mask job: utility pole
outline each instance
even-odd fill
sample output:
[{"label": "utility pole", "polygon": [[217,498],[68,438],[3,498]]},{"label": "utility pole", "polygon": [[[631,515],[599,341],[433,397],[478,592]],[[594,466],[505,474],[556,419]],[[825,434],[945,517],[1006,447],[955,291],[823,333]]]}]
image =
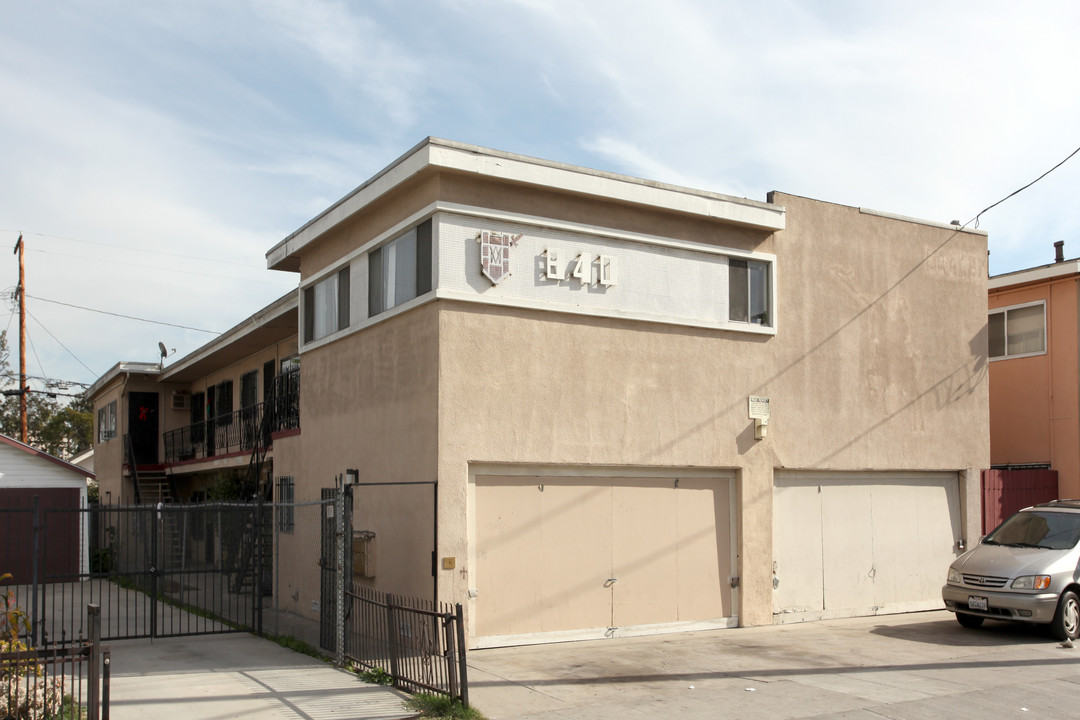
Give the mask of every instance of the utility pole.
[{"label": "utility pole", "polygon": [[19,280],[16,292],[19,300],[20,334],[20,375],[19,386],[20,408],[20,424],[21,440],[24,444],[28,444],[27,413],[26,373],[26,326],[24,244],[21,232],[14,250],[19,254]]}]

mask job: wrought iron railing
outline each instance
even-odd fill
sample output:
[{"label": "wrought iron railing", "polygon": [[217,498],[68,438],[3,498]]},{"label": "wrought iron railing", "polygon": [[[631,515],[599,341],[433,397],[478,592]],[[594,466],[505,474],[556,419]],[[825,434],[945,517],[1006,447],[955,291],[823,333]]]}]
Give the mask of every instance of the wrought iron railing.
[{"label": "wrought iron railing", "polygon": [[100,609],[89,605],[87,609],[90,637],[67,644],[38,648],[6,649],[0,653],[0,717],[33,720],[80,718],[98,720],[109,717],[110,650],[100,644]]},{"label": "wrought iron railing", "polygon": [[299,428],[299,392],[300,384],[299,371],[281,374],[274,379],[274,387],[269,401],[164,433],[165,462],[169,464],[239,452],[248,452],[256,448],[270,446],[272,432]]},{"label": "wrought iron railing", "polygon": [[429,600],[390,595],[355,583],[346,593],[347,615],[345,634],[345,659],[361,669],[371,671],[381,670],[390,676],[394,686],[410,692],[428,692],[442,694],[468,705],[468,686],[462,605],[434,604]]}]

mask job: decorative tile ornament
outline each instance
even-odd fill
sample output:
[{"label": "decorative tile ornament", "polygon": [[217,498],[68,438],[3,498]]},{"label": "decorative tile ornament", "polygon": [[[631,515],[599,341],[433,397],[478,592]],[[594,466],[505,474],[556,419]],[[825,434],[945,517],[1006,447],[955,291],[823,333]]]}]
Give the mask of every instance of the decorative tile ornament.
[{"label": "decorative tile ornament", "polygon": [[513,235],[488,231],[481,231],[477,239],[481,247],[481,264],[483,274],[495,285],[511,274],[510,269],[510,250],[524,236],[521,234]]}]

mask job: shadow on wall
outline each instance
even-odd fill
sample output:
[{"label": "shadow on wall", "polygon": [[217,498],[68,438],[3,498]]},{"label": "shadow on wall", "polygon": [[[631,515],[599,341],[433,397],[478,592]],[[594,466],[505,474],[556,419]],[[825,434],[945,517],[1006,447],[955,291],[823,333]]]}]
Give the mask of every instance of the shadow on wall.
[{"label": "shadow on wall", "polygon": [[[944,407],[974,392],[987,377],[987,327],[984,323],[981,330],[969,342],[972,364],[961,366],[900,409],[874,425],[867,432],[882,425],[897,414],[908,408],[923,397],[933,393],[938,399],[938,407]],[[955,239],[961,235],[961,231],[953,231],[942,242],[874,299],[865,305],[831,332],[812,346],[806,352],[748,390],[749,395],[764,394],[767,387],[807,361],[831,343],[841,337],[846,330],[888,297]],[[714,419],[744,407],[746,400],[741,394],[711,418],[700,423],[676,437],[648,451],[639,462],[660,452],[668,451],[689,438],[705,430]],[[739,454],[745,454],[755,443],[746,439],[753,439],[753,426],[751,425],[736,438]],[[855,439],[822,458],[818,464],[833,457],[859,438]]]}]

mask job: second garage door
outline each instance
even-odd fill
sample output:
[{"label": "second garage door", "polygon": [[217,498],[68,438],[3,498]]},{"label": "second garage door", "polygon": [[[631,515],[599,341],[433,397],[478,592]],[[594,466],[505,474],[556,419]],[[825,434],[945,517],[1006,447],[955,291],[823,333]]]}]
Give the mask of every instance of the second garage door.
[{"label": "second garage door", "polygon": [[731,580],[733,560],[730,477],[619,477],[476,474],[475,479],[475,564],[474,647],[575,637],[597,637],[632,634],[625,629],[728,618],[733,615]]},{"label": "second garage door", "polygon": [[958,556],[956,543],[961,536],[958,474],[954,473],[785,473],[776,477],[774,496],[774,614],[778,622],[930,609],[942,606],[940,591],[949,564]]}]

